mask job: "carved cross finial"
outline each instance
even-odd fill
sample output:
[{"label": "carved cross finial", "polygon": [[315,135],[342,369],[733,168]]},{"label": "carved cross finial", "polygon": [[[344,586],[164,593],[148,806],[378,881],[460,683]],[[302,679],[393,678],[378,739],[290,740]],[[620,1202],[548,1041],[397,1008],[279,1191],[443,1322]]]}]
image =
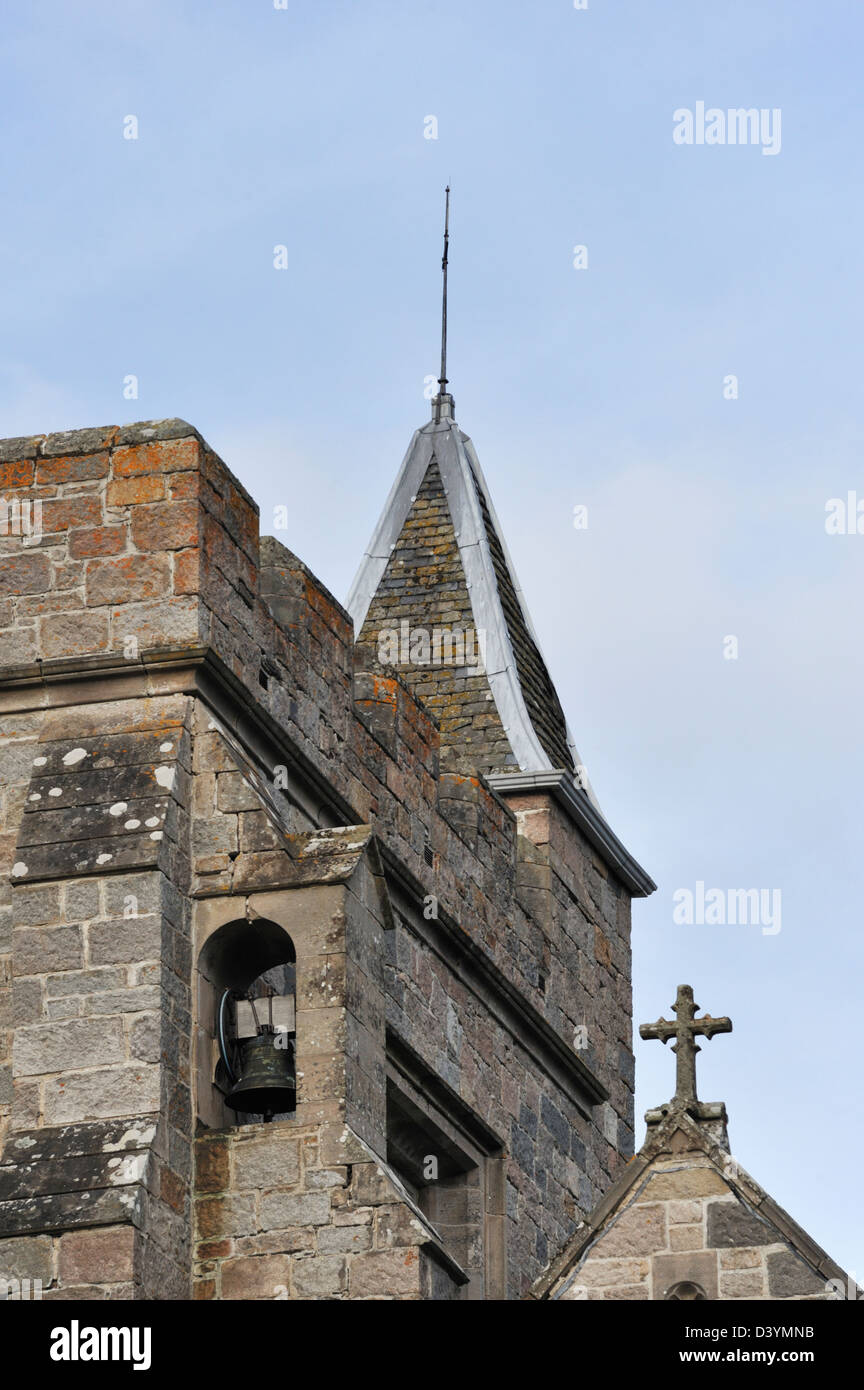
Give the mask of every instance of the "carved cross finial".
[{"label": "carved cross finial", "polygon": [[695,1040],[698,1034],[710,1038],[716,1033],[727,1033],[732,1031],[732,1023],[728,1017],[714,1018],[708,1013],[698,1019],[694,1016],[699,1006],[694,1002],[693,989],[688,985],[679,985],[675,1004],[676,1022],[671,1022],[662,1018],[655,1023],[641,1025],[639,1030],[641,1039],[659,1039],[665,1043],[672,1038],[676,1039],[673,1049],[677,1058],[675,1099],[689,1104],[697,1101],[695,1061],[696,1055],[701,1049]]}]

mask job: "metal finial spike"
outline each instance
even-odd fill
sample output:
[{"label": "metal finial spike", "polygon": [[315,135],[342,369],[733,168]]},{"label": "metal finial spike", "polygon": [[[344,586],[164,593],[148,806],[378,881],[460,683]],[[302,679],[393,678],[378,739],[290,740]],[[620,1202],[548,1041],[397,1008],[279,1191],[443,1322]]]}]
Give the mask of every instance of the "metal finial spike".
[{"label": "metal finial spike", "polygon": [[443,279],[442,308],[441,360],[440,375],[438,380],[439,388],[436,413],[436,418],[440,420],[441,397],[446,394],[448,381],[446,373],[447,331],[447,283],[449,248],[449,211],[450,187],[448,182],[445,192],[445,215],[444,244],[442,260],[442,275]]}]

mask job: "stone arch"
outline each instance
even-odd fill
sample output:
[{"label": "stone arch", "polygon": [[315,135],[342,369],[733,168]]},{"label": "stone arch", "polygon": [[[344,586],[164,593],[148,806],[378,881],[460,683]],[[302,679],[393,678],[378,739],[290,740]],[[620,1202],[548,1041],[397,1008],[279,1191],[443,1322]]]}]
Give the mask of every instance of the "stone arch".
[{"label": "stone arch", "polygon": [[[197,968],[197,1012],[196,1043],[197,1113],[199,1122],[207,1128],[225,1128],[253,1120],[252,1116],[242,1117],[227,1106],[216,1080],[219,1057],[217,1034],[217,1015],[219,1003],[226,990],[249,993],[254,1000],[272,991],[280,1002],[290,1000],[290,1007],[281,1011],[280,1024],[294,1034],[296,950],[292,938],[282,926],[270,919],[237,917],[218,927],[206,940],[198,955]],[[242,1005],[237,1005],[231,1015],[232,1024],[239,1030],[243,1023]]]}]

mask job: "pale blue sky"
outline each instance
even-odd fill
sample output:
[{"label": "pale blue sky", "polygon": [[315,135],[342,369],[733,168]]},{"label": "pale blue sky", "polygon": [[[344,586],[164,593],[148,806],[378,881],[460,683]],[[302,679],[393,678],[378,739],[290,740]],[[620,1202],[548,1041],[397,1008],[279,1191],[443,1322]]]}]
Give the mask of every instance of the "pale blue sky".
[{"label": "pale blue sky", "polygon": [[[728,1102],[733,1154],[842,1263],[864,1277],[864,1244],[857,1178],[864,1138],[860,1079],[862,683],[860,603],[864,536],[826,536],[825,501],[864,488],[861,448],[862,9],[858,0],[729,0],[722,6],[599,0],[576,12],[569,0],[291,1],[283,12],[267,0],[110,0],[5,5],[1,54],[4,336],[0,345],[0,432],[4,435],[174,415],[193,421],[260,501],[264,532],[283,503],[292,520],[280,537],[343,599],[413,429],[428,417],[422,379],[436,370],[442,188],[452,180],[450,376],[460,423],[473,437],[575,738],[611,824],[660,885],[633,913],[636,1022],[668,1014],[678,982],[690,981],[703,1008],[732,1016],[736,1032],[705,1045],[699,1060],[702,1098]],[[671,894],[700,880],[709,887],[782,889],[782,929],[674,925]],[[696,106],[781,108],[782,150],[673,144],[673,111]],[[675,1058],[637,1039],[638,1114],[672,1094]],[[292,269],[273,270],[274,245],[288,246]],[[573,245],[588,245],[588,270],[572,269]],[[722,660],[725,635],[739,637],[739,660]],[[139,400],[122,399],[126,374],[139,376]],[[739,376],[739,399],[723,399],[723,376]],[[571,526],[576,503],[589,506],[588,530]],[[139,140],[123,140],[123,118],[138,117]],[[438,140],[423,139],[426,116],[438,117]]]}]

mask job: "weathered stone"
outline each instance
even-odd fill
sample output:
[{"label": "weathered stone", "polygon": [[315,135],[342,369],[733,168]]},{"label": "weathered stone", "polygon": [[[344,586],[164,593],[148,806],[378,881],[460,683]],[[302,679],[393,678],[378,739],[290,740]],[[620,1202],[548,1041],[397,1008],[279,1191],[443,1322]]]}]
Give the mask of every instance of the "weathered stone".
[{"label": "weathered stone", "polygon": [[128,918],[118,918],[92,924],[88,931],[90,958],[92,965],[102,965],[118,963],[136,963],[149,960],[158,960],[161,952],[162,926],[160,918],[155,916],[137,916]]},{"label": "weathered stone", "polygon": [[627,1258],[667,1249],[665,1207],[659,1203],[632,1206],[624,1212],[604,1234],[597,1248],[597,1255],[603,1258]]},{"label": "weathered stone", "polygon": [[811,1297],[820,1294],[824,1294],[826,1281],[811,1270],[804,1261],[791,1251],[770,1251],[766,1258],[769,1297],[774,1298]]},{"label": "weathered stone", "polygon": [[395,1195],[393,1184],[378,1164],[367,1162],[354,1165],[349,1191],[350,1200],[354,1205],[361,1206],[376,1205],[382,1203],[392,1203]]},{"label": "weathered stone", "polygon": [[4,556],[0,571],[0,595],[11,595],[41,593],[50,587],[51,579],[51,568],[49,559],[43,554],[36,550],[21,555]]},{"label": "weathered stone", "polygon": [[131,1282],[134,1276],[133,1266],[135,1229],[130,1225],[69,1232],[61,1237],[59,1251],[59,1277],[64,1284],[103,1284]]},{"label": "weathered stone", "polygon": [[302,1299],[329,1296],[342,1291],[346,1285],[347,1272],[346,1259],[331,1255],[318,1255],[314,1259],[309,1257],[294,1259],[292,1270],[292,1286],[295,1297]]},{"label": "weathered stone", "polygon": [[288,1288],[292,1263],[290,1256],[274,1254],[230,1259],[222,1263],[222,1298],[229,1300],[253,1300],[285,1298]]},{"label": "weathered stone", "polygon": [[703,1212],[703,1204],[697,1200],[688,1200],[686,1201],[673,1201],[669,1203],[668,1218],[670,1225],[680,1223],[693,1224],[702,1220]]},{"label": "weathered stone", "polygon": [[53,659],[107,651],[109,644],[109,633],[108,618],[104,614],[75,612],[46,617],[40,620],[40,641],[42,654],[45,659]]},{"label": "weathered stone", "polygon": [[140,505],[132,511],[132,538],[135,545],[140,551],[167,551],[193,547],[200,543],[201,523],[200,511],[196,501],[172,501],[150,505]]},{"label": "weathered stone", "polygon": [[230,1184],[230,1147],[226,1139],[202,1139],[196,1145],[196,1188],[201,1194],[226,1192]]},{"label": "weathered stone", "polygon": [[314,1250],[316,1243],[316,1228],[299,1227],[294,1229],[279,1230],[258,1235],[238,1238],[234,1243],[238,1254],[298,1253]]},{"label": "weathered stone", "polygon": [[352,1260],[349,1277],[349,1293],[352,1298],[381,1297],[419,1297],[420,1257],[417,1247],[407,1247],[388,1251],[370,1252]]},{"label": "weathered stone", "polygon": [[771,1228],[755,1214],[738,1202],[710,1202],[707,1207],[707,1228],[706,1244],[709,1248],[721,1246],[757,1246],[771,1243],[774,1238]]},{"label": "weathered stone", "polygon": [[330,1217],[330,1199],[327,1193],[313,1193],[292,1195],[275,1192],[261,1197],[261,1226],[265,1231],[302,1225],[314,1226],[328,1224]]},{"label": "weathered stone", "polygon": [[61,1078],[49,1080],[45,1088],[45,1116],[47,1124],[61,1124],[89,1119],[124,1115],[137,1116],[159,1110],[159,1069],[146,1063],[79,1074],[66,1070]]},{"label": "weathered stone", "polygon": [[16,1032],[13,1048],[13,1060],[17,1075],[24,1076],[42,1074],[121,1061],[125,1056],[125,1044],[122,1026],[119,1020],[93,1022],[75,1019],[67,1022],[19,1028]]},{"label": "weathered stone", "polygon": [[[26,927],[59,922],[61,918],[59,889],[54,885],[28,885],[22,884],[16,887],[13,903],[13,919],[16,927]],[[80,942],[80,937],[75,933],[75,940]]]},{"label": "weathered stone", "polygon": [[235,1172],[235,1184],[238,1190],[249,1188],[268,1188],[291,1187],[299,1181],[300,1175],[298,1146],[295,1141],[277,1132],[271,1137],[249,1140],[237,1144],[234,1150]]},{"label": "weathered stone", "polygon": [[651,1262],[646,1258],[603,1258],[599,1255],[591,1255],[574,1276],[576,1282],[588,1288],[624,1285],[636,1285],[648,1279],[651,1271]]},{"label": "weathered stone", "polygon": [[50,1284],[52,1276],[52,1239],[46,1235],[24,1236],[0,1240],[0,1280],[25,1279],[40,1279],[45,1288]]},{"label": "weathered stone", "polygon": [[64,914],[66,919],[73,922],[86,921],[99,915],[100,907],[99,881],[68,883],[65,890],[64,907]]},{"label": "weathered stone", "polygon": [[746,1247],[721,1248],[719,1252],[720,1270],[739,1270],[757,1267],[761,1264],[763,1251],[758,1248]]},{"label": "weathered stone", "polygon": [[646,1202],[663,1201],[670,1199],[679,1200],[718,1194],[728,1194],[729,1187],[715,1170],[706,1166],[697,1166],[664,1170],[654,1173],[639,1200]]},{"label": "weathered stone", "polygon": [[30,928],[16,932],[14,938],[14,967],[16,975],[31,975],[68,970],[80,969],[83,965],[83,944],[80,927],[69,927],[52,928]]},{"label": "weathered stone", "polygon": [[212,1197],[197,1203],[197,1231],[200,1239],[214,1239],[224,1237],[234,1237],[252,1234],[256,1229],[255,1208],[254,1197],[248,1196]]},{"label": "weathered stone", "polygon": [[345,1227],[325,1227],[320,1230],[318,1241],[318,1250],[324,1253],[354,1253],[367,1250],[371,1247],[372,1232],[369,1226],[347,1226]]},{"label": "weathered stone", "polygon": [[92,561],[87,565],[85,589],[86,603],[90,606],[135,602],[162,596],[170,591],[170,566],[166,556],[130,555],[109,559]]},{"label": "weathered stone", "polygon": [[655,1254],[651,1260],[653,1291],[653,1299],[663,1300],[670,1288],[679,1283],[694,1283],[703,1289],[708,1300],[715,1300],[718,1296],[718,1282],[717,1255],[715,1251],[692,1251],[672,1254]]},{"label": "weathered stone", "polygon": [[703,1249],[704,1241],[701,1223],[697,1225],[690,1225],[680,1224],[670,1227],[669,1234],[669,1248],[674,1251],[694,1250]]},{"label": "weathered stone", "polygon": [[722,1272],[720,1276],[720,1297],[726,1299],[748,1299],[761,1298],[763,1294],[763,1278],[761,1268],[752,1270],[733,1272]]}]

